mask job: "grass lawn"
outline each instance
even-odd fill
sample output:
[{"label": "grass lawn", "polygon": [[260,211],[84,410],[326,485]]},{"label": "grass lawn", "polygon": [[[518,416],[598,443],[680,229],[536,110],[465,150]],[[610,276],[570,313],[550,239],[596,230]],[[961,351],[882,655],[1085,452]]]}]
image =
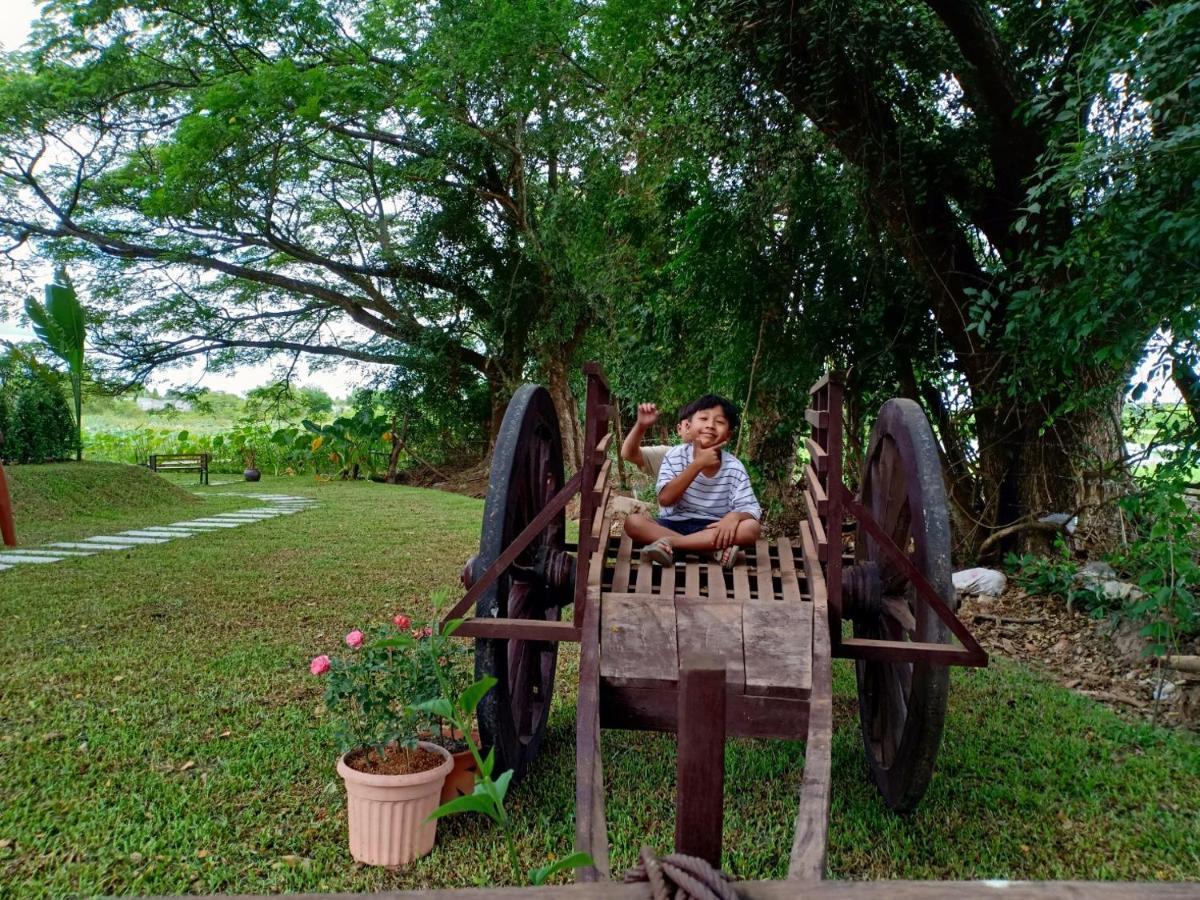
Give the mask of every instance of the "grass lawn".
[{"label": "grass lawn", "polygon": [[[442,822],[435,853],[402,872],[357,868],[346,852],[344,801],[327,727],[317,713],[322,686],[306,669],[311,656],[338,648],[345,631],[403,612],[422,614],[434,589],[451,586],[477,539],[482,502],[443,493],[362,483],[317,483],[307,479],[265,479],[256,489],[315,497],[321,506],[287,517],[161,545],[0,572],[0,648],[5,664],[0,689],[0,894],[334,891],[482,884],[508,880],[501,841],[481,819],[460,817]],[[836,878],[1200,879],[1200,745],[1194,737],[1123,722],[1103,708],[1003,662],[977,674],[955,670],[949,723],[935,781],[921,809],[908,820],[887,814],[866,779],[855,715],[852,671],[840,662],[835,673],[836,722],[830,872]],[[736,741],[727,750],[726,869],[741,877],[777,877],[785,873],[804,747],[790,742]],[[673,830],[674,741],[658,735],[605,731],[604,753],[614,871],[630,864],[641,843],[669,849]],[[558,696],[543,757],[511,798],[523,866],[532,867],[571,850],[573,825],[575,653],[569,647],[561,657]],[[185,495],[165,520],[183,518],[236,498],[193,501]],[[24,527],[45,536],[58,527],[30,515]],[[214,486],[213,493],[256,487]]]}]

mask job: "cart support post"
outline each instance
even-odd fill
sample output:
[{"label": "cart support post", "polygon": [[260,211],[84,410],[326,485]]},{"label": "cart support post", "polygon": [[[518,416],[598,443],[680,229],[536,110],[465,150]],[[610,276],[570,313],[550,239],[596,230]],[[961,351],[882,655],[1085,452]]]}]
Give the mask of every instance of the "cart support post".
[{"label": "cart support post", "polygon": [[724,662],[710,657],[688,659],[682,663],[679,675],[679,703],[677,737],[677,806],[675,838],[675,852],[700,857],[718,869],[721,864],[721,848],[723,829],[724,750],[726,730],[726,675]]},{"label": "cart support post", "polygon": [[[11,546],[16,546],[16,538],[12,507],[2,463],[0,463],[0,536],[4,545]],[[0,435],[0,442],[2,442],[2,435]]]}]

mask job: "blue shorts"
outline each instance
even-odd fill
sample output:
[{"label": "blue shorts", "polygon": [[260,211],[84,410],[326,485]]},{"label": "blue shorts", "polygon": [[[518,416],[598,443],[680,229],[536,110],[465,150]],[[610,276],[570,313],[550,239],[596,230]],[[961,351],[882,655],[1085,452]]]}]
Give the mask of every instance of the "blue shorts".
[{"label": "blue shorts", "polygon": [[697,533],[706,529],[719,520],[707,520],[695,518],[671,519],[656,517],[656,523],[675,532],[680,535],[689,535]]}]

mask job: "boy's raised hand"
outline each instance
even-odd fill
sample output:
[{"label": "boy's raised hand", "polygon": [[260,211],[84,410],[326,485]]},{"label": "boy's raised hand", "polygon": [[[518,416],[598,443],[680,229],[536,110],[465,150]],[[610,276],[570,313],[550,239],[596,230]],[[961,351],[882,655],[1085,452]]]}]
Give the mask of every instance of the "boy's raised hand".
[{"label": "boy's raised hand", "polygon": [[659,412],[655,403],[640,403],[637,408],[637,425],[642,428],[646,429],[654,425],[657,421],[659,417]]},{"label": "boy's raised hand", "polygon": [[707,448],[701,448],[697,442],[695,446],[694,455],[694,463],[704,469],[721,465],[721,449],[729,441],[726,440]]}]

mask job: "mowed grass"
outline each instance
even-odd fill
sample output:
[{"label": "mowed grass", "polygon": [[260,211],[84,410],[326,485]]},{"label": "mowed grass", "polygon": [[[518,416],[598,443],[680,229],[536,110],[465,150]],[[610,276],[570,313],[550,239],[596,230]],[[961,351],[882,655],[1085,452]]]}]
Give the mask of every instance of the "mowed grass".
[{"label": "mowed grass", "polygon": [[[76,540],[84,537],[174,522],[184,518],[198,517],[245,507],[260,501],[220,495],[217,488],[200,488],[198,474],[173,473],[168,477],[156,475],[145,468],[116,463],[88,462],[6,467],[5,472],[13,505],[19,547],[31,547],[50,541]],[[204,491],[205,497],[196,496],[196,491]]]},{"label": "mowed grass", "polygon": [[[311,655],[339,650],[344,632],[401,612],[427,614],[431,592],[455,585],[459,567],[477,543],[482,502],[439,492],[369,484],[268,478],[256,489],[314,497],[321,506],[291,516],[143,549],[0,572],[3,672],[0,678],[0,894],[351,891],[509,882],[502,843],[491,825],[476,817],[445,820],[434,853],[399,873],[359,867],[347,855],[343,791],[333,769],[335,750],[320,709],[321,683],[306,671]],[[980,673],[955,672],[949,722],[934,784],[917,814],[903,819],[887,813],[866,778],[856,720],[852,669],[840,662],[835,673],[834,783],[829,868],[834,878],[1200,879],[1200,745],[1190,736],[1133,724],[1018,667],[999,663]],[[743,878],[778,878],[785,873],[805,748],[796,742],[734,741],[727,748],[726,869]],[[666,851],[673,837],[674,747],[670,736],[613,731],[603,736],[613,870],[628,866],[643,842]],[[561,653],[557,697],[542,758],[510,798],[522,865],[529,868],[570,851],[573,836],[575,647]]]}]

